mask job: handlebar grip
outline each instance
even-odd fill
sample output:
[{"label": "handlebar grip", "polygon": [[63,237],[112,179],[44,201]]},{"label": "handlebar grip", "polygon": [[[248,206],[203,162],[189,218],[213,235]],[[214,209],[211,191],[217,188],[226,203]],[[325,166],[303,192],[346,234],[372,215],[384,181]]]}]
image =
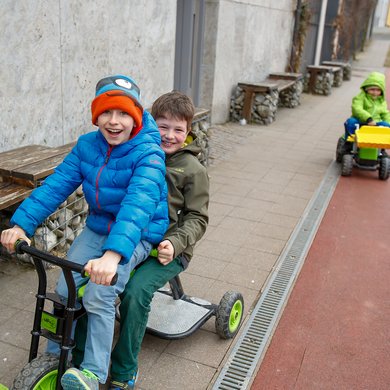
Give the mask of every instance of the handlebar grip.
[{"label": "handlebar grip", "polygon": [[[118,274],[116,272],[112,279],[110,283],[111,286],[115,285],[117,282],[118,278]],[[84,270],[81,273],[82,277],[85,278],[89,278],[89,273]]]},{"label": "handlebar grip", "polygon": [[18,239],[15,243],[14,245],[15,251],[17,254],[21,254],[25,253],[23,249],[24,248],[29,246],[27,242],[26,241],[22,239]]}]

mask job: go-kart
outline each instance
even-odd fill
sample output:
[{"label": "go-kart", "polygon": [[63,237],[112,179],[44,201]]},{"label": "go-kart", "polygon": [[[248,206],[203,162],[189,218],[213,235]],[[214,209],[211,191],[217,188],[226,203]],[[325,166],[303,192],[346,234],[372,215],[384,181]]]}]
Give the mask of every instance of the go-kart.
[{"label": "go-kart", "polygon": [[[88,280],[82,265],[58,257],[30,246],[24,240],[15,244],[16,252],[20,254],[26,253],[31,255],[38,275],[38,288],[28,363],[23,367],[13,382],[12,390],[53,390],[62,389],[60,381],[69,364],[69,353],[76,346],[72,336],[72,326],[74,320],[81,319],[86,312],[81,302],[83,286],[77,293],[72,271],[80,273]],[[212,316],[216,316],[216,331],[224,339],[232,338],[237,333],[243,317],[244,302],[241,293],[230,291],[225,293],[218,306],[197,298],[185,296],[179,277],[170,281],[171,290],[163,289],[156,292],[152,305],[147,331],[159,337],[170,339],[175,339],[188,336],[205,323]],[[47,292],[47,276],[44,261],[62,268],[68,288],[68,296],[65,300],[55,293]],[[47,338],[60,344],[60,357],[44,353],[38,356],[40,337]],[[54,309],[44,304],[52,302]],[[116,274],[111,284],[116,283]]]},{"label": "go-kart", "polygon": [[366,170],[378,171],[378,176],[380,180],[388,180],[390,173],[390,160],[385,150],[390,147],[390,128],[379,126],[371,126],[365,125],[356,130],[354,134],[349,135],[346,139],[344,137],[340,137],[337,144],[336,153],[336,161],[341,163],[341,176],[351,176],[354,167]]}]

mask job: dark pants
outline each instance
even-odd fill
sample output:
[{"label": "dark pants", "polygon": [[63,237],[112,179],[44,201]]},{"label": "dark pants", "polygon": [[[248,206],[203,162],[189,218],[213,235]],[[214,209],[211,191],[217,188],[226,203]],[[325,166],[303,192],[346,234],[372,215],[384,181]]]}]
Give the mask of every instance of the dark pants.
[{"label": "dark pants", "polygon": [[[138,356],[145,332],[150,310],[150,305],[154,293],[176,275],[183,271],[183,266],[178,258],[174,259],[172,262],[165,266],[161,265],[157,259],[150,257],[143,263],[137,269],[135,273],[130,279],[120,297],[121,299],[120,312],[121,318],[119,339],[111,355],[111,377],[115,380],[124,382],[130,380],[136,372],[138,368]],[[76,365],[82,361],[83,349],[85,342],[85,329],[86,317],[82,317],[77,324],[75,337],[76,347],[73,352],[73,363]]]}]

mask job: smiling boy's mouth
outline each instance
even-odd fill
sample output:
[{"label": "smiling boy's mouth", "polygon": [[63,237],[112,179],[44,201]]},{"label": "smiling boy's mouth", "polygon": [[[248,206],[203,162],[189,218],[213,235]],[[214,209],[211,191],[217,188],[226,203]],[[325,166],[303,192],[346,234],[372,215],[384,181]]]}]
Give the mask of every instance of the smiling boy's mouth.
[{"label": "smiling boy's mouth", "polygon": [[106,129],[108,133],[113,134],[118,134],[122,132],[122,130],[112,129]]},{"label": "smiling boy's mouth", "polygon": [[166,146],[170,146],[174,144],[172,142],[162,141],[162,144]]}]

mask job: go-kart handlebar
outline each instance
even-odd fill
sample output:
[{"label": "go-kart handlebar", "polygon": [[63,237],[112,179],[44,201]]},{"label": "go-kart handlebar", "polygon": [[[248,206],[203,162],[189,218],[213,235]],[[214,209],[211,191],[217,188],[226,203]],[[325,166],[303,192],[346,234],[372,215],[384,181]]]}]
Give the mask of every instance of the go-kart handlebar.
[{"label": "go-kart handlebar", "polygon": [[[72,261],[58,257],[46,252],[40,250],[34,247],[28,245],[27,241],[21,240],[17,240],[15,244],[15,249],[16,253],[21,254],[25,253],[29,254],[34,257],[38,258],[51,264],[59,266],[63,269],[67,269],[81,274],[82,277],[88,277],[88,274],[85,270],[85,265],[81,265]],[[112,279],[110,284],[115,285],[118,278],[117,272]]]}]

